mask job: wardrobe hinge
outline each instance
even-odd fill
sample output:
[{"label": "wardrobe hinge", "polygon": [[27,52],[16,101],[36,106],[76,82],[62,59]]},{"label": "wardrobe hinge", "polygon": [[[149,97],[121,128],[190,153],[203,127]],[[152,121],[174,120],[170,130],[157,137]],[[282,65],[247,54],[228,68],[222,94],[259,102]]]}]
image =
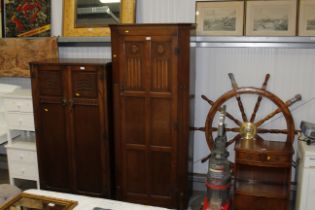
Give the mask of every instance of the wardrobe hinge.
[{"label": "wardrobe hinge", "polygon": [[34,79],[36,78],[36,72],[35,71],[31,71],[31,78]]},{"label": "wardrobe hinge", "polygon": [[174,122],[174,124],[173,125],[175,130],[178,130],[179,128],[179,123],[178,122]]},{"label": "wardrobe hinge", "polygon": [[177,46],[177,48],[175,48],[175,54],[178,55],[180,54],[180,50]]}]

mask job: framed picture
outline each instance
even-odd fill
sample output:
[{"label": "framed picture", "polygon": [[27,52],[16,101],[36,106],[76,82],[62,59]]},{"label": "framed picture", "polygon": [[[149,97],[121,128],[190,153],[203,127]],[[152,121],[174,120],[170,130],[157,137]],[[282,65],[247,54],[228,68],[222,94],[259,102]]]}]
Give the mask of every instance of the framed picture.
[{"label": "framed picture", "polygon": [[50,26],[51,19],[51,11],[50,0],[40,0],[42,1],[34,0],[3,0],[3,5],[4,21],[3,20],[4,27],[4,37],[50,37],[51,25]]},{"label": "framed picture", "polygon": [[3,32],[3,22],[2,24],[3,17],[2,19],[3,11],[3,7],[2,0],[0,0],[0,38],[3,37],[2,30]]},{"label": "framed picture", "polygon": [[1,209],[7,210],[16,209],[14,210],[26,209],[24,210],[31,209],[55,209],[70,210],[74,209],[75,206],[77,206],[78,202],[76,201],[51,197],[32,194],[26,193],[21,193],[10,199],[1,206]]},{"label": "framed picture", "polygon": [[246,8],[246,35],[261,36],[292,36],[296,35],[296,24],[297,4],[297,0],[277,0],[273,1],[247,1]]},{"label": "framed picture", "polygon": [[244,1],[196,1],[196,34],[199,35],[229,36],[243,35],[243,30],[244,8]]},{"label": "framed picture", "polygon": [[110,30],[108,26],[109,24],[130,23],[135,23],[135,10],[136,0],[68,0],[64,1],[63,24],[63,36],[110,36]]},{"label": "framed picture", "polygon": [[301,36],[315,36],[315,0],[302,0],[300,1],[299,18],[299,26],[298,35]]}]

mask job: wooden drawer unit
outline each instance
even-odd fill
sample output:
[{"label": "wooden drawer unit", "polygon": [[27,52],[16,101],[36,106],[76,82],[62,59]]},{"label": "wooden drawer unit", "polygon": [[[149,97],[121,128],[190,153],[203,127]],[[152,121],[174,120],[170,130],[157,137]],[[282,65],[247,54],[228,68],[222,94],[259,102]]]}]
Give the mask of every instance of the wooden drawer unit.
[{"label": "wooden drawer unit", "polygon": [[250,140],[240,139],[235,146],[235,181],[234,198],[235,210],[253,209],[262,210],[273,209],[276,205],[278,210],[286,210],[289,208],[290,192],[291,168],[291,160],[293,152],[292,145],[284,142],[267,141],[259,140]]}]

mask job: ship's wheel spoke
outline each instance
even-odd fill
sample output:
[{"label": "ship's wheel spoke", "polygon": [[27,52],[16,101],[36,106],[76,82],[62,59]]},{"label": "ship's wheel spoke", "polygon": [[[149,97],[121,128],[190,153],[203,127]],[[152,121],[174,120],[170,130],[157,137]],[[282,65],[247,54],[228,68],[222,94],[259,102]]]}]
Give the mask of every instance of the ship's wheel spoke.
[{"label": "ship's wheel spoke", "polygon": [[[255,126],[258,127],[262,125],[262,124],[276,115],[282,111],[280,108],[278,108],[272,112],[262,119],[255,123]],[[301,100],[301,96],[302,95],[298,94],[296,95],[292,98],[286,101],[285,103],[287,107],[288,107]]]},{"label": "ship's wheel spoke", "polygon": [[[254,122],[257,112],[260,106],[260,104],[263,98],[261,95],[259,95],[256,102],[253,112],[251,116],[250,121],[251,123]],[[266,88],[268,83],[269,77],[270,79],[270,74],[266,74],[265,79],[264,81],[261,89],[266,90]]]},{"label": "ship's wheel spoke", "polygon": [[238,86],[235,79],[233,74],[231,73],[228,74],[228,75],[231,81],[232,87],[233,89],[236,93],[235,97],[236,97],[240,111],[241,111],[242,118],[244,122],[247,122],[248,121],[244,108],[240,95],[237,92]]},{"label": "ship's wheel spoke", "polygon": [[231,139],[226,142],[226,147],[227,147],[235,142],[240,139],[240,134],[239,134],[237,135],[236,135]]},{"label": "ship's wheel spoke", "polygon": [[205,127],[192,127],[189,129],[193,130],[202,131],[204,132],[205,131]]},{"label": "ship's wheel spoke", "polygon": [[[264,133],[279,134],[288,134],[288,130],[286,129],[268,129],[258,128],[257,131],[257,133]],[[296,129],[295,134],[298,134],[299,130],[297,130]]]},{"label": "ship's wheel spoke", "polygon": [[[238,125],[241,126],[242,123],[231,114],[230,113],[226,111],[225,114],[226,112],[226,117],[233,121],[234,122]],[[200,96],[211,105],[215,104],[214,103],[213,101],[208,98],[204,95]],[[220,108],[221,110],[221,107]]]}]

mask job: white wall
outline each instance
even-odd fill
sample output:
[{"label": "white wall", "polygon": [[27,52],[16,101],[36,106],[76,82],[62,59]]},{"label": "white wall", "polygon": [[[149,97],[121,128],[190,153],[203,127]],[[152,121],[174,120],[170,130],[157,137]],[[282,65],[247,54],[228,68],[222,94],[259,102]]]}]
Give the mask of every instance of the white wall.
[{"label": "white wall", "polygon": [[[286,100],[298,93],[302,94],[303,100],[292,107],[292,113],[295,119],[296,127],[298,127],[301,120],[315,122],[315,82],[312,81],[315,76],[315,49],[290,49],[268,48],[196,48],[196,61],[195,113],[194,126],[203,126],[209,107],[207,103],[200,99],[200,95],[203,94],[214,100],[232,87],[226,73],[233,72],[240,87],[241,86],[255,86],[260,87],[266,73],[271,73],[271,78],[268,86],[268,90],[278,95],[281,99]],[[195,0],[137,0],[137,23],[178,22],[194,22]],[[196,173],[206,173],[207,164],[201,164],[200,159],[207,155],[208,151],[203,132],[194,132],[194,171]],[[61,48],[60,56],[67,57],[110,57],[110,48],[74,48]],[[57,36],[62,34],[62,0],[52,0],[52,33]],[[284,127],[283,118],[276,118],[268,122],[266,127],[273,127],[280,128]],[[262,105],[259,115],[264,116],[275,108],[268,101]],[[228,107],[228,111],[236,115],[241,119],[236,105],[231,102]],[[256,99],[254,97],[248,105],[245,99],[249,116],[249,114]]]}]

